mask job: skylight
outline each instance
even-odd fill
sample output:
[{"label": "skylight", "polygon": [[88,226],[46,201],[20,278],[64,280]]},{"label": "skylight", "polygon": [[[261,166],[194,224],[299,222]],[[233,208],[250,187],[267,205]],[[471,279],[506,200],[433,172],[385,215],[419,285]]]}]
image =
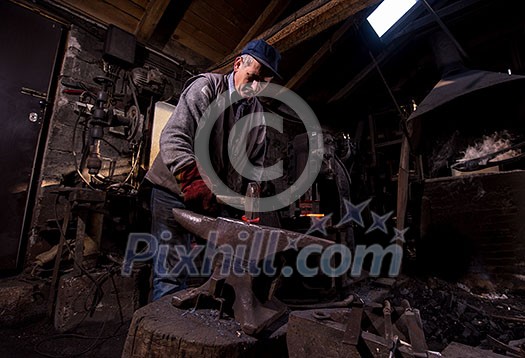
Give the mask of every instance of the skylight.
[{"label": "skylight", "polygon": [[417,0],[384,0],[367,19],[370,24],[379,37],[380,37],[386,32],[405,14],[414,6]]}]

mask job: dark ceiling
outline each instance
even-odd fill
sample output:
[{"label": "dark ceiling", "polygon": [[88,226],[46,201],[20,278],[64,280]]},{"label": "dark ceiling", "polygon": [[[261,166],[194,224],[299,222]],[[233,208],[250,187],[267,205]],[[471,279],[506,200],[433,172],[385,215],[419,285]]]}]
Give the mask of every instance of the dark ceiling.
[{"label": "dark ceiling", "polygon": [[[254,38],[262,37],[281,50],[283,57],[281,69],[284,79],[282,83],[297,92],[315,108],[324,123],[339,126],[354,122],[357,117],[372,113],[396,110],[396,102],[401,107],[420,102],[440,78],[430,44],[433,34],[443,29],[420,0],[410,13],[380,40],[369,26],[366,18],[381,0],[246,0],[103,0],[95,1],[73,0],[40,0],[35,2],[58,6],[106,25],[113,24],[135,34],[140,42],[184,63],[194,72],[208,70],[227,72],[235,55],[246,42]],[[502,72],[525,74],[523,55],[525,50],[525,2],[506,0],[427,0],[439,18],[468,55],[462,59],[467,67]]]},{"label": "dark ceiling", "polygon": [[[334,51],[319,70],[314,72],[298,91],[306,98],[322,107],[329,104],[327,113],[334,118],[349,118],[359,113],[365,114],[387,110],[395,110],[393,96],[399,105],[407,105],[413,100],[417,105],[426,96],[441,77],[432,50],[431,42],[433,37],[441,28],[424,7],[419,4],[413,14],[390,33],[385,39],[379,40],[366,21],[359,22],[334,47]],[[435,1],[431,4],[446,26],[467,54],[463,59],[465,66],[475,69],[481,69],[506,73],[509,69],[515,74],[525,74],[523,56],[525,52],[525,5],[522,1],[464,0],[462,1]]]}]

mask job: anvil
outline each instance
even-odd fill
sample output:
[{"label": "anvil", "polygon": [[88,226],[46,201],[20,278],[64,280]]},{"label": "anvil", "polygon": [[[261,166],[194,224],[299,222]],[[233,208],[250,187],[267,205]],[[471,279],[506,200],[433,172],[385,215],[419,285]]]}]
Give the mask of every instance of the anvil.
[{"label": "anvil", "polygon": [[[230,218],[212,218],[182,209],[173,209],[174,218],[182,227],[191,233],[206,240],[210,239],[210,232],[216,240],[216,247],[227,245],[233,248],[232,253],[232,260],[237,263],[241,262],[244,267],[258,263],[272,255],[291,249],[299,250],[306,246],[314,244],[319,245],[324,249],[335,243],[331,241],[287,230],[253,224]],[[221,265],[215,265],[214,270],[209,280],[200,287],[185,290],[175,293],[172,302],[174,306],[179,307],[189,304],[197,305],[201,296],[212,297],[221,302],[222,283],[229,285],[234,289],[235,297],[232,306],[235,320],[240,324],[242,329],[246,334],[253,335],[258,333],[271,324],[287,311],[287,306],[273,296],[273,292],[269,292],[267,301],[262,302],[257,298],[252,289],[254,275],[247,270],[242,275],[238,272],[224,274],[221,270]],[[237,248],[251,246],[250,254],[246,254],[246,249],[241,250]],[[254,245],[253,240],[257,241]]]}]

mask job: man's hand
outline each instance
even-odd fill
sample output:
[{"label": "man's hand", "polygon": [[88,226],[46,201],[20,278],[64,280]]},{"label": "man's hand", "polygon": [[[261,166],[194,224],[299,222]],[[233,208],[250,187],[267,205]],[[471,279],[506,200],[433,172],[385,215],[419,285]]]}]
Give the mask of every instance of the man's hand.
[{"label": "man's hand", "polygon": [[180,186],[184,201],[188,209],[199,213],[211,215],[216,215],[218,211],[218,204],[215,196],[206,185],[199,172],[195,163],[190,164],[177,173],[175,177]]},{"label": "man's hand", "polygon": [[196,212],[207,214],[216,214],[218,208],[217,201],[214,194],[211,191],[205,184],[203,179],[198,179],[187,185],[183,193],[184,202],[188,208]]}]

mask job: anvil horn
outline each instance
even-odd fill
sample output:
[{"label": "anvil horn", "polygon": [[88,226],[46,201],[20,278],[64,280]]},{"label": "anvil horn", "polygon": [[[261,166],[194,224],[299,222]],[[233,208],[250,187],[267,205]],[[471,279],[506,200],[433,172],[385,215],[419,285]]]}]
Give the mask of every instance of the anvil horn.
[{"label": "anvil horn", "polygon": [[210,217],[195,213],[191,211],[187,210],[174,208],[172,209],[175,220],[185,229],[191,233],[203,239],[207,239],[212,227],[216,226],[216,219]]}]

